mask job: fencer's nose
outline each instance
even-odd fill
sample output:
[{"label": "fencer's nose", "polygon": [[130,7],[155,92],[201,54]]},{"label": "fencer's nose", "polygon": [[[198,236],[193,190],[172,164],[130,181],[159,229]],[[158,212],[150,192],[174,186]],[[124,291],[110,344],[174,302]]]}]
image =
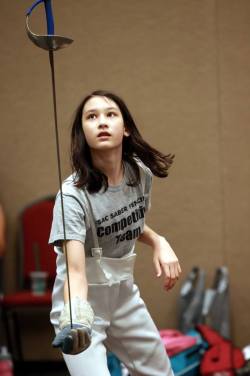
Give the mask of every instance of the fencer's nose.
[{"label": "fencer's nose", "polygon": [[104,114],[101,114],[99,118],[99,123],[98,128],[103,129],[103,128],[107,128],[108,126],[108,124],[106,118]]},{"label": "fencer's nose", "polygon": [[100,122],[98,126],[99,129],[103,129],[108,128],[108,125],[104,122]]}]

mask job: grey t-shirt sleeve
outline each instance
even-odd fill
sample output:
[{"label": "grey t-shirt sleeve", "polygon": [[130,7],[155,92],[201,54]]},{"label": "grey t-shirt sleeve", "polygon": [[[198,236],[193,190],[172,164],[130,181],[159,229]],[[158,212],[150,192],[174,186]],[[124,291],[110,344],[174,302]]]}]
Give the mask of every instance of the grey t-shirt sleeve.
[{"label": "grey t-shirt sleeve", "polygon": [[151,206],[151,197],[152,183],[152,179],[153,175],[151,171],[139,158],[135,158],[138,165],[139,165],[141,172],[141,181],[145,198],[145,210],[146,212],[150,210]]},{"label": "grey t-shirt sleeve", "polygon": [[151,199],[152,183],[152,174],[150,170],[148,169],[150,171],[146,177],[147,182],[148,181],[147,185],[148,183],[149,187],[147,191],[147,186],[146,184],[145,197],[145,210],[148,211],[151,209]]},{"label": "grey t-shirt sleeve", "polygon": [[[65,194],[63,195],[64,213],[65,220],[66,240],[78,240],[84,243],[86,236],[85,214],[83,208],[79,201],[72,195]],[[61,198],[59,193],[56,198],[53,213],[53,217],[50,235],[49,240],[49,244],[53,244],[56,246],[61,246],[64,239],[63,222],[62,217],[61,202]]]},{"label": "grey t-shirt sleeve", "polygon": [[145,172],[145,185],[144,189],[145,201],[145,210],[146,212],[150,210],[151,206],[151,199],[152,181],[152,175],[151,171],[147,168],[147,169]]}]

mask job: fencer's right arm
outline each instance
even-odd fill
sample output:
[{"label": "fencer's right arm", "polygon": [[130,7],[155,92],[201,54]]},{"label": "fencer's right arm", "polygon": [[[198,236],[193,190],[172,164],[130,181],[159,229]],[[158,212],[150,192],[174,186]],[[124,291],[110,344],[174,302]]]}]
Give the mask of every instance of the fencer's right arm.
[{"label": "fencer's right arm", "polygon": [[67,242],[67,250],[70,286],[71,300],[71,308],[73,328],[71,327],[69,298],[68,287],[68,283],[67,279],[65,280],[64,291],[64,298],[65,304],[59,319],[59,326],[60,330],[51,344],[55,347],[60,347],[65,354],[77,354],[83,351],[89,347],[91,340],[91,331],[94,318],[94,313],[90,305],[87,300],[87,293],[88,287],[85,269],[85,254],[84,245],[79,241],[71,240]]}]

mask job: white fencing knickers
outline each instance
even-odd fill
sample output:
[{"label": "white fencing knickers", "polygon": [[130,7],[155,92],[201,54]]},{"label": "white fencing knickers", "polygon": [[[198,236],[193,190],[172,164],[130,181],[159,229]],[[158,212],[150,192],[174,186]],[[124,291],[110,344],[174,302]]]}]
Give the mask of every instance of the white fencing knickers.
[{"label": "white fencing knickers", "polygon": [[[97,256],[86,258],[86,272],[89,285],[88,292],[88,300],[94,310],[95,316],[92,332],[92,338],[90,347],[82,353],[75,355],[63,355],[71,376],[110,376],[107,364],[106,348],[116,354],[129,370],[131,376],[174,376],[169,360],[157,329],[140,295],[138,287],[133,283],[133,269],[135,258],[135,254],[118,259],[114,259]],[[62,303],[53,305],[50,319],[58,332],[58,326],[57,322],[63,306],[63,291],[61,291],[62,297]],[[55,283],[53,294],[53,303],[55,298],[58,302],[59,292]]]}]

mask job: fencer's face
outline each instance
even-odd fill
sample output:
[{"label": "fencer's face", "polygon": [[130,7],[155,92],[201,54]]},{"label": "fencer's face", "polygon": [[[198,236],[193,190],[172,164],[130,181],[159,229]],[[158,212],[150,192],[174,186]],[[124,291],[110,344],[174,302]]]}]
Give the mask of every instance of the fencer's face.
[{"label": "fencer's face", "polygon": [[107,97],[98,96],[94,96],[87,101],[83,109],[82,121],[82,125],[85,136],[90,149],[95,150],[107,150],[122,147],[123,136],[124,137],[130,136],[129,135],[125,128],[123,118],[120,110],[116,103]]}]

